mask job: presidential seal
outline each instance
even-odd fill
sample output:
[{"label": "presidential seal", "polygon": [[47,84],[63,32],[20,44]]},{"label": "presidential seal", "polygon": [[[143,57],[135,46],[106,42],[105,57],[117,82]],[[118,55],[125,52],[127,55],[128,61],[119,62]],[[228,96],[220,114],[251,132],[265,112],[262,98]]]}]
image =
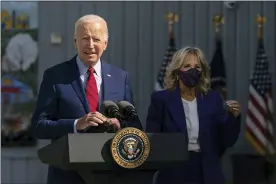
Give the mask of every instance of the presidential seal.
[{"label": "presidential seal", "polygon": [[142,131],[136,128],[130,127],[128,127],[121,130],[117,133],[116,134],[112,140],[111,145],[111,153],[114,160],[120,167],[131,169],[136,168],[140,166],[144,163],[148,156],[150,151],[150,145],[149,140],[146,134]]}]

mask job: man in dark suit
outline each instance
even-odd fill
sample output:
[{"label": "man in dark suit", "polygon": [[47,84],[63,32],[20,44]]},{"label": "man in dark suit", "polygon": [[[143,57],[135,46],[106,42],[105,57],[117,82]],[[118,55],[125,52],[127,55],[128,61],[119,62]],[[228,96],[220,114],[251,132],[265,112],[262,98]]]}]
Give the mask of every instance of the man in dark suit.
[{"label": "man in dark suit", "polygon": [[[133,104],[132,93],[131,91],[129,77],[127,73],[121,69],[105,63],[100,59],[107,46],[108,36],[108,32],[107,25],[104,19],[96,15],[87,15],[80,18],[75,25],[75,45],[79,54],[70,60],[57,65],[50,68],[45,71],[43,76],[43,80],[40,87],[36,109],[32,119],[32,124],[34,129],[34,133],[38,139],[48,139],[55,140],[69,133],[94,132],[101,132],[102,123],[109,121],[115,129],[121,129],[121,122],[115,118],[108,119],[99,112],[99,107],[102,102],[106,100],[119,101],[127,101]],[[49,165],[47,184],[80,184],[84,183],[82,179],[76,172],[70,171],[65,171]],[[123,123],[125,125],[142,129],[140,122]]]}]

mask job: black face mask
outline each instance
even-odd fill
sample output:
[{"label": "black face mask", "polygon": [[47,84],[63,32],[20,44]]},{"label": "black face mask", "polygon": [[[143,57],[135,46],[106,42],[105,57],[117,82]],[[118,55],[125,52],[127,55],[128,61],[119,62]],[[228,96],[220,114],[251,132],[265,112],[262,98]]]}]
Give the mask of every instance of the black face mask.
[{"label": "black face mask", "polygon": [[179,77],[181,81],[182,81],[184,85],[191,88],[197,86],[199,84],[200,80],[201,73],[198,69],[194,68],[191,69],[187,71],[180,71],[179,73]]}]

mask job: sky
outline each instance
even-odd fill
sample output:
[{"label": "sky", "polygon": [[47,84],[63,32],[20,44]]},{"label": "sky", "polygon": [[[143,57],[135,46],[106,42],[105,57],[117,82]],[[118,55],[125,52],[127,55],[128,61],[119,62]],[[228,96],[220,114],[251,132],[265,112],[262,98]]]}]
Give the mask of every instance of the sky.
[{"label": "sky", "polygon": [[1,1],[1,11],[3,10],[7,10],[8,12],[12,12],[12,10],[16,10],[16,12],[21,13],[26,13],[29,15],[30,19],[30,28],[37,28],[38,26],[38,2],[32,1],[26,2],[14,1],[8,0],[9,1],[5,0],[6,1]]}]

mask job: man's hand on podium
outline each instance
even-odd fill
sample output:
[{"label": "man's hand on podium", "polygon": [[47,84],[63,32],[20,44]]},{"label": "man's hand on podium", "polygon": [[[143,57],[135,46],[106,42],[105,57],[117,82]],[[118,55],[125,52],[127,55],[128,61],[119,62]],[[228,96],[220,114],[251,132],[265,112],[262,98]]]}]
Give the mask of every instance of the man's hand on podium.
[{"label": "man's hand on podium", "polygon": [[89,112],[88,114],[77,120],[76,127],[77,130],[80,131],[78,130],[83,130],[87,128],[87,127],[94,126],[99,126],[99,124],[102,124],[107,121],[107,118],[100,113],[98,112]]},{"label": "man's hand on podium", "polygon": [[116,131],[120,129],[121,128],[119,120],[116,118],[111,118],[109,119],[111,124],[114,128]]}]

